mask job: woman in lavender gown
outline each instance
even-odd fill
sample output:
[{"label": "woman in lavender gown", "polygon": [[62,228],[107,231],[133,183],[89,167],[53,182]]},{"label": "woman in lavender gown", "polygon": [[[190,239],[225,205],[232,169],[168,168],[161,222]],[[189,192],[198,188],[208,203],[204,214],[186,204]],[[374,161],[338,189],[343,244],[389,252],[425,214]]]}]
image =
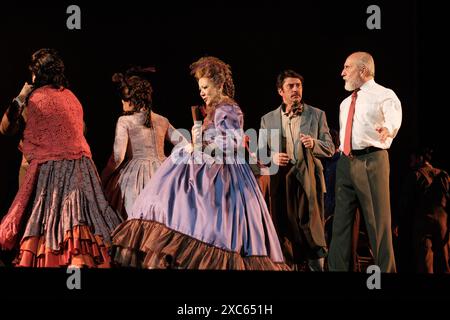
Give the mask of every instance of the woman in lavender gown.
[{"label": "woman in lavender gown", "polygon": [[[289,270],[284,262],[278,239],[263,197],[249,165],[236,156],[242,144],[243,134],[243,114],[234,100],[234,86],[229,65],[214,57],[204,57],[191,65],[191,72],[197,80],[201,96],[207,106],[208,114],[203,124],[203,141],[199,151],[195,142],[194,147],[184,148],[185,154],[174,151],[168,159],[164,162],[137,199],[126,221],[119,226],[112,235],[114,244],[113,255],[116,263],[123,266],[135,266],[147,268],[216,269],[227,270]],[[197,136],[200,132],[198,127],[194,126],[193,135]]]},{"label": "woman in lavender gown", "polygon": [[136,198],[166,157],[164,153],[164,140],[169,140],[174,144],[178,143],[177,137],[181,137],[166,118],[157,114],[152,111],[152,87],[150,82],[144,78],[144,73],[153,71],[153,69],[131,68],[125,74],[117,73],[113,76],[113,81],[118,85],[122,98],[123,114],[118,120],[116,127],[116,132],[112,155],[102,173],[102,180],[105,190],[105,194],[111,206],[126,219]]}]

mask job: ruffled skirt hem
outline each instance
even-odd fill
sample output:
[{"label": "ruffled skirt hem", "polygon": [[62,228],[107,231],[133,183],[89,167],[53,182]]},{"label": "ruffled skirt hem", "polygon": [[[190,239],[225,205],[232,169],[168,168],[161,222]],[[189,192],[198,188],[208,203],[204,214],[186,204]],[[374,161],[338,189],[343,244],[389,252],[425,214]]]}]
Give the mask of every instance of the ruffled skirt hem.
[{"label": "ruffled skirt hem", "polygon": [[109,255],[109,249],[105,244],[101,236],[93,234],[88,226],[80,225],[65,233],[64,241],[59,246],[59,250],[54,250],[46,246],[45,240],[45,236],[32,236],[24,238],[21,243],[19,254],[13,263],[18,267],[70,267],[107,268],[111,266],[111,259]]},{"label": "ruffled skirt hem", "polygon": [[243,256],[239,253],[222,249],[171,229],[159,222],[136,219],[123,222],[113,233],[113,251],[112,256],[115,263],[120,266],[154,269],[167,269],[172,268],[177,269],[252,270],[287,271],[291,269],[284,263],[272,261],[269,256]]}]

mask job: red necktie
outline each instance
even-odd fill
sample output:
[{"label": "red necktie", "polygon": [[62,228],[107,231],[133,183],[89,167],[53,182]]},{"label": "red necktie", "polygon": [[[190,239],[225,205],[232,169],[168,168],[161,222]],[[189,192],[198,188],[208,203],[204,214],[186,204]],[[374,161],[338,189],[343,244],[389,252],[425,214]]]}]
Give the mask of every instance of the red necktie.
[{"label": "red necktie", "polygon": [[354,116],[356,100],[357,96],[357,91],[360,89],[356,89],[352,94],[352,98],[351,103],[349,109],[346,125],[345,132],[344,147],[343,153],[348,157],[352,149],[351,146],[352,132],[353,116]]}]

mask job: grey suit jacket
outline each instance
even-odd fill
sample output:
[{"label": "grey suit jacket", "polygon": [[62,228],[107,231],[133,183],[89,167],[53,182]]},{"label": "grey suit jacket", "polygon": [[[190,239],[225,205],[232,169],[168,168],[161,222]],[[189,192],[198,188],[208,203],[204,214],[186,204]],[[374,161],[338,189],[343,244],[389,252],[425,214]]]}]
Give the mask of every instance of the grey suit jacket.
[{"label": "grey suit jacket", "polygon": [[[300,142],[300,133],[307,134],[314,138],[314,146],[312,150],[313,155],[317,157],[330,157],[334,154],[335,148],[331,136],[329,132],[329,128],[327,124],[325,112],[319,109],[304,103],[299,132],[293,134],[299,137],[295,143],[296,148]],[[282,128],[281,115],[282,110],[281,106],[276,109],[268,113],[261,118],[261,129],[276,129],[279,131],[269,130],[260,130],[259,147],[259,156],[263,159],[268,157],[272,153],[281,151]],[[269,148],[269,152],[265,152],[264,149],[267,145]],[[269,169],[272,173],[272,168]]]}]

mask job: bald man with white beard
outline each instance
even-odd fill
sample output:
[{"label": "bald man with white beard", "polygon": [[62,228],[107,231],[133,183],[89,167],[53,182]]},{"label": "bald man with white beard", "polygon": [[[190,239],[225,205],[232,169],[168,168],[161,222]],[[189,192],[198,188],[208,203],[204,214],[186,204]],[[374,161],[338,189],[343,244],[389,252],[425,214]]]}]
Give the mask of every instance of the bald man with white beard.
[{"label": "bald man with white beard", "polygon": [[392,242],[389,182],[389,159],[387,149],[389,149],[401,125],[402,115],[401,103],[393,91],[374,82],[375,66],[372,56],[366,52],[354,52],[346,59],[341,75],[345,83],[345,89],[353,94],[343,100],[340,106],[340,150],[342,154],[337,164],[336,183],[336,205],[328,264],[330,271],[349,271],[351,251],[351,230],[355,212],[359,203],[366,225],[369,239],[375,262],[380,268],[382,272],[396,272],[394,254]]}]

